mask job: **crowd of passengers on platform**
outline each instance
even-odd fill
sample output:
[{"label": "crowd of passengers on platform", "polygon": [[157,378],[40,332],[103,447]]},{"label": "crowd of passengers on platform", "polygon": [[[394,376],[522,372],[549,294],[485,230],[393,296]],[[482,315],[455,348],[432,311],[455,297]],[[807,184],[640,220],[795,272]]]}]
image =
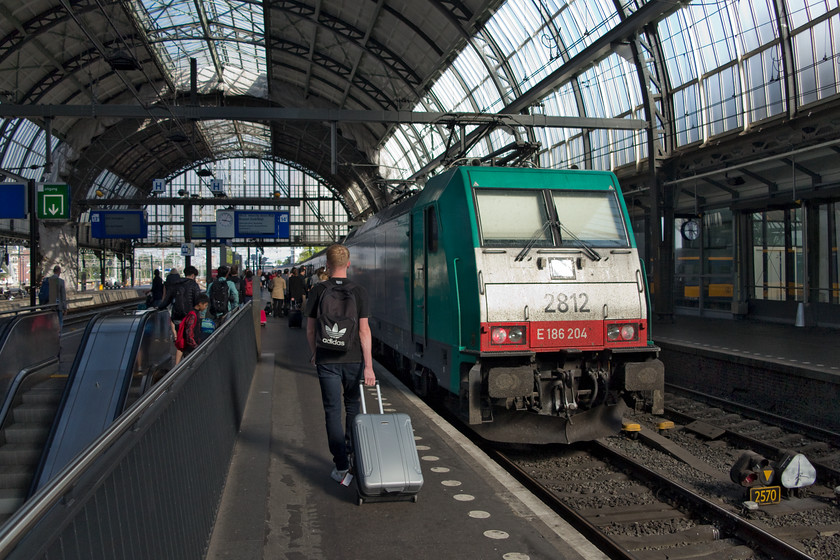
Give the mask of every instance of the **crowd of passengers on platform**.
[{"label": "crowd of passengers on platform", "polygon": [[147,294],[146,307],[169,311],[176,350],[175,364],[193,351],[224,321],[235,308],[252,300],[255,288],[269,292],[271,302],[266,309],[267,314],[278,318],[287,315],[291,309],[302,309],[307,294],[315,284],[328,278],[323,268],[313,271],[304,267],[261,271],[259,278],[248,268],[240,275],[238,265],[218,267],[214,280],[203,291],[196,279],[198,272],[194,266],[187,266],[182,277],[177,269],[171,269],[164,280],[159,270],[154,271],[151,289]]}]

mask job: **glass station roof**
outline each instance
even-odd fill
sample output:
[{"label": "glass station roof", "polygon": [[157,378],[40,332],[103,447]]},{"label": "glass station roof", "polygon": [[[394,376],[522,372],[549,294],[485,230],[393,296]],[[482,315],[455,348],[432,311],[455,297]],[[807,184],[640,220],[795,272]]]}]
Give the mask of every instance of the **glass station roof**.
[{"label": "glass station roof", "polygon": [[[641,49],[658,40],[664,53],[662,73],[650,72],[672,89],[673,121],[679,147],[706,141],[719,134],[746,129],[758,122],[785,113],[793,103],[799,108],[837,94],[840,71],[837,54],[840,25],[837,0],[786,0],[794,49],[793,72],[798,97],[785,100],[785,71],[779,37],[780,24],[771,0],[753,0],[738,2],[692,2],[657,24],[657,36],[642,35]],[[510,100],[528,89],[638,9],[643,2],[627,2],[618,13],[614,3],[602,1],[510,0],[503,5],[432,87],[429,97],[414,110],[498,111]],[[532,111],[554,116],[645,118],[637,66],[617,46],[614,53],[546,95]],[[620,130],[596,130],[589,134],[589,154],[583,148],[583,130],[540,128],[532,132],[541,145],[540,164],[546,167],[579,166],[613,170],[646,157],[646,133]],[[383,145],[380,161],[388,172],[416,169],[444,149],[446,130],[405,124],[395,129]],[[469,157],[485,155],[511,141],[510,134],[499,134],[475,146]]]},{"label": "glass station roof", "polygon": [[200,2],[193,0],[144,0],[132,2],[149,40],[159,51],[163,59],[168,61],[173,80],[179,91],[190,91],[190,59],[196,59],[198,69],[198,90],[205,93],[221,89],[228,94],[267,97],[266,79],[267,75],[264,20],[262,2],[219,0],[204,0]]},{"label": "glass station roof", "polygon": [[[681,6],[638,35],[629,32],[604,55],[551,88],[527,110],[551,116],[645,119],[645,96],[653,96],[662,128],[674,131],[674,148],[698,146],[720,135],[749,130],[776,116],[796,114],[837,94],[840,81],[840,3],[836,0],[743,0],[737,3],[696,0]],[[536,85],[646,5],[642,0],[631,0],[620,6],[608,0],[508,0],[468,39],[449,65],[433,77],[423,76],[422,88],[416,88],[414,111],[493,113],[502,111]],[[269,99],[265,3],[253,0],[129,0],[129,4],[150,45],[157,51],[174,92],[160,92],[161,97],[190,91],[190,59],[197,59],[199,92]],[[497,127],[470,150],[469,157],[486,155],[518,138],[540,143],[539,164],[543,167],[582,167],[613,170],[637,164],[647,157],[646,131],[599,129]],[[379,141],[373,157],[385,179],[406,179],[424,167],[462,134],[440,125],[409,124],[392,127]],[[0,120],[0,166],[15,176],[39,177],[45,161],[44,133],[38,127],[19,119]],[[233,157],[270,151],[270,126],[232,122],[197,122],[215,157]],[[287,32],[283,29],[272,29],[275,38]],[[53,150],[65,149],[56,139]],[[333,2],[335,9],[343,9],[341,2]],[[397,10],[399,1],[388,7]]]}]

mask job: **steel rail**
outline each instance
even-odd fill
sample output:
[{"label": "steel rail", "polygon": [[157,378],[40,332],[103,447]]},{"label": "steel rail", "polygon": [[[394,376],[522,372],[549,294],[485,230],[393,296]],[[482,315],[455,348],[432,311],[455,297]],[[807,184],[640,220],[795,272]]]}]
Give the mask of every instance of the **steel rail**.
[{"label": "steel rail", "polygon": [[[780,456],[787,451],[796,452],[753,437],[730,430],[722,426],[717,426],[726,431],[723,437],[734,445],[754,450],[763,455],[771,457]],[[817,472],[818,479],[822,482],[831,481],[840,481],[840,470],[831,467],[821,462],[817,459],[808,459]],[[687,424],[694,421],[710,423],[706,420],[666,407],[665,411],[667,416],[683,424]]]},{"label": "steel rail", "polygon": [[728,510],[699,495],[692,490],[639,463],[623,453],[611,448],[601,441],[594,441],[589,444],[602,457],[631,472],[636,476],[665,489],[671,495],[682,500],[691,507],[691,513],[707,517],[722,528],[722,533],[727,533],[764,552],[775,558],[783,558],[787,560],[814,560],[813,558],[784,540],[777,537]]},{"label": "steel rail", "polygon": [[589,540],[600,550],[614,560],[640,560],[631,553],[573,509],[566,505],[549,489],[531,477],[517,465],[501,452],[491,447],[479,444],[483,450],[515,478],[549,507]]},{"label": "steel rail", "polygon": [[715,404],[730,408],[735,412],[741,413],[759,420],[768,419],[780,427],[793,429],[836,446],[840,447],[840,433],[835,432],[774,414],[766,411],[741,404],[705,393],[670,383],[666,383],[666,387],[696,397],[703,399]]}]

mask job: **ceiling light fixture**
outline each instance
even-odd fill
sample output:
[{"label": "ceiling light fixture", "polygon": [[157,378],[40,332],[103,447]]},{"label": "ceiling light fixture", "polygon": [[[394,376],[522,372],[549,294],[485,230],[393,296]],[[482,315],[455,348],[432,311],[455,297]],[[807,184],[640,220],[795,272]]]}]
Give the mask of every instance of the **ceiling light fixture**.
[{"label": "ceiling light fixture", "polygon": [[136,58],[127,52],[122,50],[117,50],[106,57],[106,60],[114,70],[126,71],[139,70],[142,68]]}]

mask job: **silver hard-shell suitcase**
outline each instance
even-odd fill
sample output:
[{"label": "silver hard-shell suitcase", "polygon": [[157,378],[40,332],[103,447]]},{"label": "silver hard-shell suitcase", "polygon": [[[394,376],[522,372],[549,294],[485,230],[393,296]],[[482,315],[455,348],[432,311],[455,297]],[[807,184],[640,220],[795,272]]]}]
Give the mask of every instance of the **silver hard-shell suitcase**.
[{"label": "silver hard-shell suitcase", "polygon": [[403,413],[384,413],[378,380],[375,385],[380,414],[367,414],[364,393],[364,385],[360,384],[362,413],[354,418],[352,430],[355,475],[356,479],[359,505],[366,501],[407,500],[417,501],[417,494],[424,483],[410,417]]}]

